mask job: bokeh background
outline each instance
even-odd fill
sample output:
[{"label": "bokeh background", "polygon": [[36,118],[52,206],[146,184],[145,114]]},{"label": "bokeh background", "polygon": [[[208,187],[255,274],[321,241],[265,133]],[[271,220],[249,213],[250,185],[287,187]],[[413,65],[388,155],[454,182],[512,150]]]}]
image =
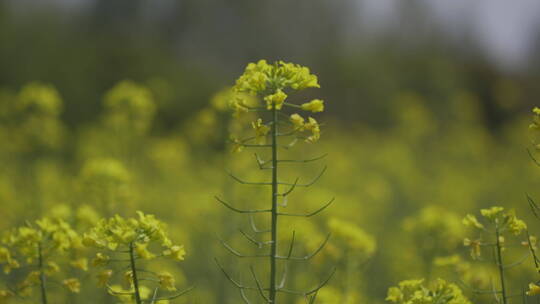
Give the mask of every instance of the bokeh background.
[{"label": "bokeh background", "polygon": [[[315,186],[290,197],[292,210],[311,210],[335,195],[336,203],[315,219],[283,222],[282,235],[285,242],[294,228],[297,233],[299,254],[316,248],[329,230],[333,234],[327,249],[310,262],[291,266],[289,284],[300,289],[313,286],[337,265],[337,275],[319,295],[320,303],[383,303],[387,288],[406,278],[443,278],[456,281],[455,273],[434,263],[437,257],[459,254],[466,260],[469,252],[461,244],[467,232],[460,222],[464,215],[494,204],[516,209],[519,216],[529,221],[532,233],[536,227],[524,194],[539,197],[540,172],[527,154],[531,139],[527,129],[540,92],[540,2],[532,0],[506,1],[401,1],[379,0],[300,1],[120,0],[1,0],[0,11],[0,229],[6,229],[50,213],[68,217],[82,206],[93,206],[103,217],[118,213],[131,217],[138,209],[155,214],[167,223],[174,239],[186,246],[187,260],[171,268],[180,277],[179,286],[197,285],[197,289],[178,303],[241,303],[237,290],[226,280],[212,260],[217,257],[234,275],[248,282],[250,261],[235,259],[219,244],[220,237],[251,251],[237,229],[249,229],[249,221],[216,204],[213,195],[220,195],[241,205],[264,204],[267,192],[234,183],[225,172],[230,169],[241,176],[263,179],[250,152],[231,154],[226,144],[230,114],[219,107],[220,90],[232,85],[247,63],[260,59],[289,61],[309,66],[322,86],[297,98],[324,98],[327,110],[316,118],[324,123],[320,144],[297,146],[290,156],[329,155],[319,163],[292,167],[284,172],[292,181],[297,174],[308,180],[326,163],[328,171]],[[511,283],[517,291],[535,278],[531,260],[513,272]],[[475,263],[473,284],[486,287],[495,276],[492,267]],[[95,295],[95,283],[89,278],[83,285],[83,295]],[[58,303],[94,303],[86,296]],[[285,303],[303,303],[301,299],[284,298]],[[487,303],[492,299],[477,297],[474,303]],[[255,219],[264,228],[264,218]],[[128,101],[115,104],[115,98]]]}]

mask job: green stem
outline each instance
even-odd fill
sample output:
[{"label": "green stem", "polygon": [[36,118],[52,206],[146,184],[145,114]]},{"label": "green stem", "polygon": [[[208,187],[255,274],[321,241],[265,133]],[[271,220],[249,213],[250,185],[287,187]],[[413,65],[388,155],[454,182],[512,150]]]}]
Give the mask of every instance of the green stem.
[{"label": "green stem", "polygon": [[505,283],[504,276],[504,267],[502,259],[502,247],[500,241],[500,234],[499,230],[498,223],[496,223],[496,241],[497,261],[500,278],[502,297],[502,302],[503,304],[507,304],[507,299]]},{"label": "green stem", "polygon": [[270,303],[275,304],[276,294],[276,269],[277,241],[277,234],[278,206],[277,202],[278,194],[277,165],[278,167],[277,156],[277,148],[278,118],[278,112],[274,106],[272,110],[272,125],[271,129],[272,145],[272,200],[271,223],[271,241],[270,264],[270,278],[269,297]]},{"label": "green stem", "polygon": [[47,299],[46,288],[46,280],[44,271],[44,267],[42,250],[41,243],[38,243],[38,264],[40,275],[39,274],[42,304],[46,304],[48,303]]},{"label": "green stem", "polygon": [[142,301],[140,295],[138,281],[136,268],[135,263],[134,250],[133,246],[133,242],[131,242],[129,246],[130,262],[133,279],[133,283],[135,291],[135,296],[136,304],[142,304]]}]

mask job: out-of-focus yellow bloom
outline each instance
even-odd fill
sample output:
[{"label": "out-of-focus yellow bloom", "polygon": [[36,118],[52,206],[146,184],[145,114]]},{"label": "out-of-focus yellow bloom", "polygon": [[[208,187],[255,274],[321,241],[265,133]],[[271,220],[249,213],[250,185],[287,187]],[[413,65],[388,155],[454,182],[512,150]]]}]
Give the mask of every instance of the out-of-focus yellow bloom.
[{"label": "out-of-focus yellow bloom", "polygon": [[69,290],[74,293],[79,293],[81,285],[79,280],[75,278],[70,278],[62,281],[62,284]]},{"label": "out-of-focus yellow bloom", "polygon": [[3,266],[3,270],[5,274],[9,274],[13,268],[14,269],[21,267],[17,260],[14,259],[8,249],[4,247],[0,247],[0,264],[4,264]]},{"label": "out-of-focus yellow bloom", "polygon": [[99,218],[99,215],[94,208],[88,205],[82,205],[77,209],[76,213],[76,217],[79,222],[82,222],[89,225],[92,225],[98,222]]},{"label": "out-of-focus yellow bloom", "polygon": [[183,261],[186,253],[184,247],[180,245],[174,245],[164,250],[163,253],[164,256],[170,257],[175,260],[179,261]]},{"label": "out-of-focus yellow bloom", "polygon": [[465,218],[462,221],[463,224],[468,227],[473,227],[481,229],[485,228],[484,227],[478,220],[475,216],[471,214],[467,214]]},{"label": "out-of-focus yellow bloom", "polygon": [[303,117],[296,113],[290,116],[290,121],[293,125],[295,130],[302,131],[304,130],[304,123],[305,121]]},{"label": "out-of-focus yellow bloom", "polygon": [[470,247],[470,253],[472,258],[474,259],[478,259],[481,255],[481,241],[479,240],[470,240],[469,238],[465,238],[463,242],[464,246],[469,247]]},{"label": "out-of-focus yellow bloom", "polygon": [[463,294],[460,288],[456,284],[449,283],[441,279],[437,279],[431,286],[426,286],[423,279],[418,280],[406,280],[399,283],[397,287],[393,287],[389,288],[386,300],[393,303],[404,304],[425,304],[434,303],[433,301],[437,298],[437,303],[446,304],[472,304]]},{"label": "out-of-focus yellow bloom", "polygon": [[169,273],[167,272],[163,272],[158,274],[159,283],[161,287],[169,291],[175,291],[176,289],[175,284],[175,280],[173,276]]},{"label": "out-of-focus yellow bloom", "polygon": [[109,269],[105,269],[107,270],[100,271],[97,275],[98,285],[100,287],[105,287],[108,283],[111,277],[112,277],[113,271]]},{"label": "out-of-focus yellow bloom", "polygon": [[19,102],[18,106],[21,109],[32,111],[38,114],[53,116],[57,116],[61,113],[63,105],[62,104],[62,100],[57,90],[53,86],[36,82],[32,82],[22,88],[18,98]]},{"label": "out-of-focus yellow bloom", "polygon": [[365,257],[369,257],[373,255],[377,247],[376,243],[375,238],[367,233],[359,227],[353,223],[336,218],[332,218],[328,221],[328,225],[333,235],[338,239],[343,240],[346,245],[347,246],[353,249],[353,251]]},{"label": "out-of-focus yellow bloom", "polygon": [[148,130],[150,126],[156,110],[155,102],[151,92],[148,88],[139,85],[131,81],[122,81],[105,94],[104,102],[107,112],[105,116],[105,120],[108,125],[115,128],[122,128],[137,134],[141,134]]},{"label": "out-of-focus yellow bloom", "polygon": [[[498,206],[485,209],[481,209],[481,214],[487,219],[491,222],[496,224],[501,233],[507,231],[517,236],[527,229],[527,225],[524,221],[517,218],[513,210],[505,211],[503,207],[496,207]],[[482,229],[484,226],[472,215],[468,214],[463,220],[463,224],[467,226],[471,226],[476,227]]]},{"label": "out-of-focus yellow bloom", "polygon": [[311,135],[307,138],[306,137],[306,142],[310,143],[314,143],[320,139],[320,127],[318,123],[314,118],[310,117],[309,116],[308,121],[308,122],[304,124],[304,129],[308,131],[311,131]]},{"label": "out-of-focus yellow bloom", "polygon": [[129,271],[124,272],[124,281],[128,284],[126,285],[132,286],[134,278],[133,273],[130,269]]},{"label": "out-of-focus yellow bloom", "polygon": [[274,107],[278,110],[282,109],[283,104],[287,96],[281,89],[277,89],[275,93],[270,95],[265,96],[264,99],[265,100],[267,105],[267,109],[270,110]]},{"label": "out-of-focus yellow bloom", "polygon": [[89,160],[85,163],[82,169],[81,174],[85,182],[97,184],[108,184],[117,185],[125,183],[129,181],[131,176],[130,176],[129,172],[121,162],[115,159],[111,158],[98,158]]},{"label": "out-of-focus yellow bloom", "polygon": [[524,231],[528,228],[527,227],[526,223],[522,220],[518,219],[514,214],[508,214],[507,217],[508,218],[507,223],[509,231],[515,235],[519,235]]},{"label": "out-of-focus yellow bloom", "polygon": [[78,258],[70,262],[70,265],[75,268],[80,269],[84,271],[87,271],[88,269],[88,259],[83,257],[79,258]]},{"label": "out-of-focus yellow bloom", "polygon": [[59,266],[56,262],[50,261],[46,263],[45,272],[47,275],[51,275],[59,272],[60,271],[60,267]]},{"label": "out-of-focus yellow bloom", "polygon": [[231,151],[234,153],[238,153],[244,150],[244,146],[240,140],[236,138],[232,138],[231,141]]},{"label": "out-of-focus yellow bloom", "polygon": [[324,101],[319,99],[315,99],[307,103],[305,103],[301,105],[301,108],[306,111],[310,111],[314,113],[319,112],[323,112],[324,110]]},{"label": "out-of-focus yellow bloom", "polygon": [[97,254],[96,252],[96,256],[92,261],[92,265],[95,266],[103,266],[107,265],[110,259],[110,257],[100,252],[98,252]]},{"label": "out-of-focus yellow bloom", "polygon": [[529,296],[531,296],[540,295],[540,286],[535,283],[530,283],[528,287],[529,287],[529,290],[525,293]]},{"label": "out-of-focus yellow bloom", "polygon": [[[13,297],[14,297],[14,293],[8,290],[0,290],[0,300],[7,300]],[[5,302],[0,302],[3,303]]]},{"label": "out-of-focus yellow bloom", "polygon": [[259,144],[264,144],[266,137],[270,130],[270,127],[262,123],[262,119],[260,118],[256,120],[258,121],[252,122],[252,127],[255,131],[256,142]]},{"label": "out-of-focus yellow bloom", "polygon": [[140,258],[147,259],[151,259],[155,257],[155,255],[150,252],[147,248],[148,247],[148,243],[137,243],[135,247],[135,251]]},{"label": "out-of-focus yellow bloom", "polygon": [[488,219],[492,221],[494,221],[499,214],[501,214],[504,209],[503,207],[495,206],[488,209],[481,209],[480,211],[482,215],[483,216]]}]

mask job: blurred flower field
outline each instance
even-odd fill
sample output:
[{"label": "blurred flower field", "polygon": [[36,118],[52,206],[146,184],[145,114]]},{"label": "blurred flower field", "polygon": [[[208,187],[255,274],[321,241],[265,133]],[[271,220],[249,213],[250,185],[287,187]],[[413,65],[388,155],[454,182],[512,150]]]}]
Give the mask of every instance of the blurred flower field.
[{"label": "blurred flower field", "polygon": [[[221,239],[247,253],[258,253],[244,233],[254,228],[268,229],[268,217],[257,213],[251,217],[233,213],[213,197],[225,197],[239,208],[268,208],[268,190],[238,183],[227,172],[232,172],[248,180],[262,181],[269,178],[268,172],[259,169],[252,150],[240,148],[230,133],[265,137],[269,131],[251,116],[235,115],[227,105],[233,93],[227,88],[215,93],[206,106],[169,132],[157,132],[155,125],[165,93],[155,84],[122,80],[103,94],[99,118],[71,127],[61,119],[65,101],[54,85],[32,81],[16,91],[0,90],[0,230],[5,233],[0,246],[0,303],[43,303],[41,286],[46,278],[48,303],[242,303],[242,297],[214,260],[241,282],[252,282],[250,264],[264,278],[268,276],[267,263],[237,258],[222,246]],[[539,228],[533,211],[535,198],[540,199],[540,170],[525,150],[528,146],[534,159],[535,126],[528,130],[534,114],[517,115],[493,132],[483,121],[479,95],[465,89],[449,91],[441,108],[432,109],[430,99],[420,92],[402,91],[394,96],[384,119],[390,122],[384,129],[349,121],[345,123],[335,116],[317,116],[324,104],[317,98],[305,107],[321,126],[306,139],[294,143],[294,149],[284,149],[282,153],[292,159],[319,159],[305,164],[283,164],[280,173],[290,183],[309,182],[323,170],[324,174],[312,187],[297,189],[281,201],[291,213],[315,210],[335,196],[335,202],[313,217],[280,219],[278,243],[288,244],[293,230],[296,241],[293,252],[303,255],[317,250],[330,232],[328,243],[312,259],[289,265],[287,285],[295,289],[310,289],[326,279],[334,266],[337,272],[317,293],[313,303],[330,304],[376,303],[516,303],[533,303],[540,290],[535,263],[535,237]],[[139,273],[142,300],[133,297],[135,277],[132,254],[145,266]],[[276,303],[307,303],[314,298],[281,294]],[[265,303],[256,290],[245,291],[253,303]],[[266,100],[271,107],[286,99],[278,94]],[[302,94],[291,97],[291,102],[307,102]],[[505,295],[501,292],[501,265],[504,269]],[[331,110],[334,101],[325,99],[324,107]]]}]

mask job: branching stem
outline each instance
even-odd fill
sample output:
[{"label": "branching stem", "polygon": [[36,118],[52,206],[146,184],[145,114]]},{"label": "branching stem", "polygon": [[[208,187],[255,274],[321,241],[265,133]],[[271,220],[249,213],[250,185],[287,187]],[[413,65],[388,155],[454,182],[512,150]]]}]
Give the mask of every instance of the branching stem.
[{"label": "branching stem", "polygon": [[269,298],[268,296],[269,303],[274,304],[276,303],[276,285],[277,267],[276,263],[277,247],[277,231],[278,209],[278,180],[277,176],[278,172],[278,158],[277,151],[278,145],[277,141],[278,127],[278,112],[274,105],[272,109],[272,124],[271,128],[272,146],[272,200],[271,223],[271,242],[270,267]]},{"label": "branching stem", "polygon": [[496,245],[497,261],[500,278],[502,302],[503,304],[507,304],[507,297],[505,284],[504,275],[504,266],[502,258],[502,248],[500,240],[500,235],[499,226],[497,222],[495,231],[496,235]]},{"label": "branching stem", "polygon": [[134,288],[134,292],[136,304],[142,304],[141,296],[140,295],[137,275],[137,271],[135,263],[135,259],[133,243],[132,241],[129,245],[130,264],[131,268],[133,282]]},{"label": "branching stem", "polygon": [[39,272],[40,288],[41,294],[42,304],[46,304],[48,303],[47,299],[46,288],[46,280],[44,270],[43,254],[42,249],[41,243],[38,243],[38,262]]}]

